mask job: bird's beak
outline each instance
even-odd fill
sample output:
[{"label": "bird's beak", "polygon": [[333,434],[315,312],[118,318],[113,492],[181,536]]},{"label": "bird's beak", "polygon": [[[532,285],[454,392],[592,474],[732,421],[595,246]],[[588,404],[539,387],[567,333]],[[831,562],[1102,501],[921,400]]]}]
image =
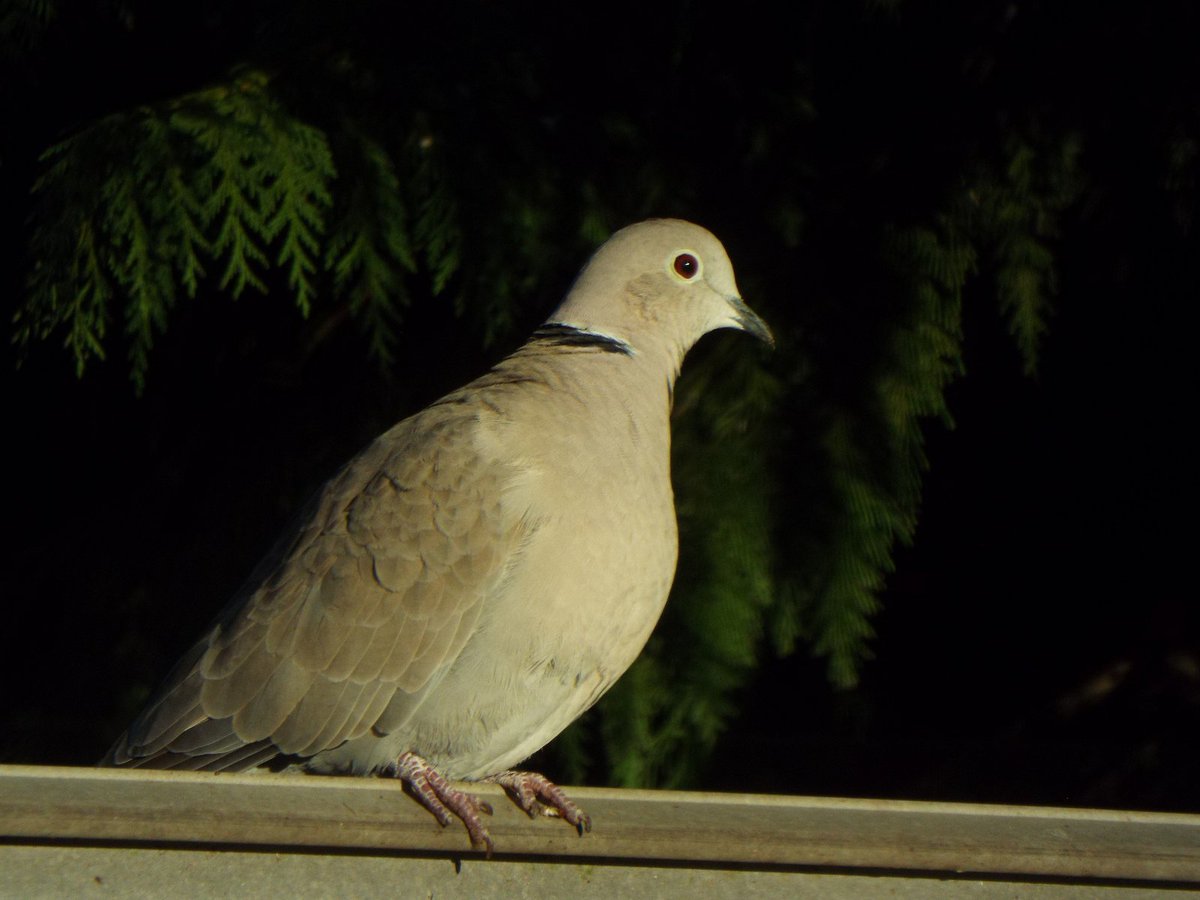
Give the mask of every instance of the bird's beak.
[{"label": "bird's beak", "polygon": [[773,348],[775,344],[773,334],[765,322],[738,296],[731,296],[726,298],[733,310],[734,326],[754,336]]}]

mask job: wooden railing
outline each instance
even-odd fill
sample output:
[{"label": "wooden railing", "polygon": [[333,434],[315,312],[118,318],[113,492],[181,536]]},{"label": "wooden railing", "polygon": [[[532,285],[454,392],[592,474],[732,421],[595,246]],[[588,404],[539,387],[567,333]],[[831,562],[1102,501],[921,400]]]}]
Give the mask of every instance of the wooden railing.
[{"label": "wooden railing", "polygon": [[[570,894],[584,876],[621,894],[656,887],[667,893],[701,890],[700,881],[717,877],[741,890],[782,896],[820,880],[820,896],[856,896],[864,884],[897,896],[935,896],[964,879],[1012,893],[1012,883],[1136,890],[1200,887],[1200,815],[919,802],[575,788],[568,793],[593,816],[593,832],[581,837],[559,820],[530,820],[491,785],[471,786],[496,808],[488,825],[497,849],[491,862],[471,851],[462,827],[442,828],[392,780],[361,778],[144,772],[135,770],[0,766],[0,896],[68,895],[84,886],[144,896],[221,893],[222,879],[229,879],[228,895],[339,896],[351,876],[360,895],[416,896],[423,890],[439,896],[504,894],[506,878],[528,887],[545,879],[543,897]],[[169,881],[188,871],[191,887]]]}]

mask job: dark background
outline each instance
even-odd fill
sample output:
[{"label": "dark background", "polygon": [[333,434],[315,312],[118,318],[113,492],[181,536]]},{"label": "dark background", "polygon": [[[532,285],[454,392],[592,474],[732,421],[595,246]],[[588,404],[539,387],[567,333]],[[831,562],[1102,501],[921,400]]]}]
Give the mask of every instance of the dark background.
[{"label": "dark background", "polygon": [[[1066,4],[982,4],[971,13],[903,2],[868,5],[799,4],[794,21],[774,23],[709,4],[675,4],[654,15],[620,3],[602,20],[515,6],[509,18],[479,3],[414,19],[368,4],[350,5],[358,32],[332,6],[255,7],[269,27],[255,32],[230,6],[170,13],[139,8],[136,28],[100,13],[62,21],[43,49],[9,66],[3,168],[6,294],[18,298],[27,264],[22,235],[37,152],[81,122],[137,102],[192,89],[255,51],[281,61],[311,49],[327,18],[370,59],[406,51],[459,74],[460,82],[486,95],[490,66],[509,52],[542,79],[542,103],[570,109],[562,154],[586,134],[586,108],[624,109],[647,126],[646,142],[660,158],[694,158],[718,172],[723,152],[693,138],[721,132],[725,104],[769,108],[779,72],[804,66],[818,118],[802,150],[828,178],[816,200],[862,223],[921,214],[925,189],[962,158],[981,131],[1003,132],[1015,109],[1035,109],[1042,126],[1083,130],[1089,186],[1055,241],[1060,286],[1037,377],[1027,378],[981,271],[965,296],[966,375],[949,388],[956,428],[927,425],[929,469],[915,546],[899,550],[859,688],[834,692],[804,648],[783,660],[764,649],[761,674],[747,690],[699,788],[1200,811],[1200,632],[1194,571],[1193,321],[1199,286],[1192,192],[1164,190],[1162,155],[1167,138],[1200,134],[1195,39],[1200,21],[1190,3],[1160,4],[1152,10]],[[19,369],[10,347],[0,368],[8,478],[0,589],[0,762],[87,764],[97,759],[168,667],[235,589],[306,494],[376,432],[487,367],[552,308],[583,256],[562,260],[560,277],[529,298],[509,336],[481,351],[446,303],[415,303],[406,315],[397,355],[417,377],[380,379],[355,330],[297,318],[285,293],[183,304],[155,350],[145,394],[134,396],[119,351],[78,379],[55,341],[35,348]],[[686,210],[725,240],[750,303],[783,332],[783,351],[823,337],[796,328],[787,307],[851,282],[858,253],[853,228],[814,233],[787,259],[758,240],[771,183],[730,175],[723,183],[687,186]],[[647,100],[641,86],[670,79],[676,44],[695,48],[720,92],[716,101],[680,82]],[[791,275],[790,295],[750,295],[782,270]],[[597,136],[581,169],[614,150]],[[971,72],[989,64],[1001,74],[984,79]],[[656,212],[677,212],[671,193]],[[648,31],[625,26],[652,17]]]}]

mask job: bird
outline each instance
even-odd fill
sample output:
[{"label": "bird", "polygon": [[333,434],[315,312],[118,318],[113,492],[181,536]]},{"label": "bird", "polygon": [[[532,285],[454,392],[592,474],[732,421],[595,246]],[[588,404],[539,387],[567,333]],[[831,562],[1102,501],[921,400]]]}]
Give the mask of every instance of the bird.
[{"label": "bird", "polygon": [[709,331],[736,328],[773,346],[771,329],[741,298],[722,242],[703,227],[678,219],[650,219],[618,230],[594,252],[555,311],[520,347],[485,374],[383,432],[325,484],[109,751],[99,765],[224,772],[268,769],[399,778],[444,827],[460,819],[473,847],[491,855],[494,845],[482,818],[492,807],[453,782],[497,782],[528,815],[561,816],[581,834],[592,829],[589,816],[544,775],[514,769],[593,705],[634,662],[661,616],[675,573],[679,541],[670,472],[670,415],[676,379],[687,351]]}]

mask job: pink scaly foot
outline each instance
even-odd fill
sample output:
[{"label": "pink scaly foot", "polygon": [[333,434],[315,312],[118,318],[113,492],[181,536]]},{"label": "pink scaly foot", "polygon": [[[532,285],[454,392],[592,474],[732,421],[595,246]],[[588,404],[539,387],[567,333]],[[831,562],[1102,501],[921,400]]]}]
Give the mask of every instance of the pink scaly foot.
[{"label": "pink scaly foot", "polygon": [[591,819],[582,809],[567,797],[563,790],[539,773],[509,770],[490,776],[484,780],[502,785],[521,808],[532,818],[539,814],[549,816],[561,817],[576,828],[580,835],[591,830]]},{"label": "pink scaly foot", "polygon": [[409,787],[413,794],[437,819],[442,826],[448,826],[456,815],[462,821],[468,832],[473,848],[484,850],[487,856],[491,857],[494,847],[493,842],[481,819],[481,814],[491,815],[493,811],[490,805],[471,794],[453,788],[444,777],[424,759],[411,752],[405,752],[399,756],[395,763],[385,769],[385,774],[399,779]]}]

